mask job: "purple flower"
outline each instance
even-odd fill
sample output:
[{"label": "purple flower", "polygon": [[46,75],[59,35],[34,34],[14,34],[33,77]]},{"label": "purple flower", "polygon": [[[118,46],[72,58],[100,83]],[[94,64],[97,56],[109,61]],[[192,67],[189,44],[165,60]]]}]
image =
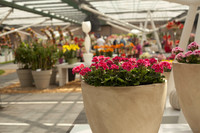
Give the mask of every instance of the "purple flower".
[{"label": "purple flower", "polygon": [[194,51],[195,50],[199,48],[199,44],[195,43],[197,42],[193,42],[188,45],[188,50]]}]

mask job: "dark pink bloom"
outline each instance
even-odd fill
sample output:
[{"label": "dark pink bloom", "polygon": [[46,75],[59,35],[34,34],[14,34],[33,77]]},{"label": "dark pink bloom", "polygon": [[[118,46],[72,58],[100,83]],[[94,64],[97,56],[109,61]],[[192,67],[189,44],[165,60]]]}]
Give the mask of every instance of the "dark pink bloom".
[{"label": "dark pink bloom", "polygon": [[105,57],[103,56],[98,56],[99,61],[105,61]]},{"label": "dark pink bloom", "polygon": [[115,62],[120,62],[121,61],[121,57],[117,56],[113,58],[112,61]]},{"label": "dark pink bloom", "polygon": [[91,72],[90,68],[86,67],[87,68],[83,68],[80,72],[80,75],[85,76],[85,74],[88,74],[86,73]]},{"label": "dark pink bloom", "polygon": [[164,70],[164,68],[172,70],[171,69],[171,63],[167,62],[168,61],[164,61],[160,63],[160,65]]},{"label": "dark pink bloom", "polygon": [[112,66],[111,64],[111,69],[119,69],[119,66],[115,64],[113,64]]},{"label": "dark pink bloom", "polygon": [[200,50],[196,49],[197,50],[193,51],[193,55],[197,55],[200,56]]},{"label": "dark pink bloom", "polygon": [[125,70],[129,71],[133,69],[134,69],[134,65],[133,65],[129,62],[125,62],[120,66]]},{"label": "dark pink bloom", "polygon": [[121,61],[124,61],[125,62],[129,60],[128,58],[122,57],[121,56]]},{"label": "dark pink bloom", "polygon": [[98,68],[103,68],[105,70],[110,68],[108,66],[107,63],[103,62],[100,62],[98,65]]},{"label": "dark pink bloom", "polygon": [[113,61],[109,60],[106,62],[108,66],[112,66],[110,65],[114,64]]},{"label": "dark pink bloom", "polygon": [[75,73],[79,73],[80,72],[83,67],[84,69],[84,65],[82,64],[78,66],[77,66],[72,69],[72,73],[74,74]]},{"label": "dark pink bloom", "polygon": [[158,62],[157,61],[155,58],[151,58],[149,61],[152,66],[154,64]]},{"label": "dark pink bloom", "polygon": [[136,63],[136,58],[129,58],[129,62],[134,63]]},{"label": "dark pink bloom", "polygon": [[153,64],[151,68],[155,70],[155,72],[158,72],[163,73],[163,67],[162,67],[158,64]]},{"label": "dark pink bloom", "polygon": [[89,66],[91,67],[95,67],[97,69],[98,68],[98,64],[94,63],[93,63]]},{"label": "dark pink bloom", "polygon": [[99,62],[99,60],[97,56],[95,56],[94,58],[93,56],[92,62]]},{"label": "dark pink bloom", "polygon": [[142,59],[138,59],[140,60],[137,60],[136,64],[138,67],[143,66],[147,67],[151,65],[150,64],[149,61],[146,61]]}]

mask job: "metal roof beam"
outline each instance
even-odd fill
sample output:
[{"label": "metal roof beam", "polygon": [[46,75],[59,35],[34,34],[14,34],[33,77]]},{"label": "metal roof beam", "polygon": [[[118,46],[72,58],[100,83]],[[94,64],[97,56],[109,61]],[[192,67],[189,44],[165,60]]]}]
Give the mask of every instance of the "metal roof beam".
[{"label": "metal roof beam", "polygon": [[54,2],[56,3],[48,2],[46,3],[36,3],[24,4],[26,6],[31,6],[40,5],[44,5],[49,4],[47,5],[60,4],[65,4],[61,2]]},{"label": "metal roof beam", "polygon": [[25,11],[40,15],[45,16],[43,17],[48,17],[64,21],[65,22],[69,22],[77,24],[81,24],[80,22],[76,22],[75,20],[73,21],[74,20],[70,20],[66,18],[63,16],[51,15],[53,14],[47,13],[42,12],[44,11],[39,11],[35,9],[27,8],[29,7],[19,5],[14,3],[15,2],[9,2],[4,0],[0,0],[0,4],[6,6],[13,8],[14,8]]}]

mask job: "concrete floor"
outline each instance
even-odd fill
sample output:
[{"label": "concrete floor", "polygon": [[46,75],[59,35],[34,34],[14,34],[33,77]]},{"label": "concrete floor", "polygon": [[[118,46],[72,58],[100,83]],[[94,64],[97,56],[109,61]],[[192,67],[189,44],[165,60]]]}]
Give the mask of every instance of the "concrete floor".
[{"label": "concrete floor", "polygon": [[4,108],[0,110],[0,133],[68,133],[72,128],[76,124],[86,124],[87,122],[83,108],[83,103],[81,93],[53,93],[49,94],[45,93],[46,94],[23,94],[3,95],[1,96],[2,100],[2,105]]}]

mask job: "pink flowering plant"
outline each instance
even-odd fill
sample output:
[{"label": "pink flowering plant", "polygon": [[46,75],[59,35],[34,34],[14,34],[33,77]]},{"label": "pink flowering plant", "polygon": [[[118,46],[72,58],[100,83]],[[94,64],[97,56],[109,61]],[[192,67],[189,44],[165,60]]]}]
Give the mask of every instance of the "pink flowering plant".
[{"label": "pink flowering plant", "polygon": [[157,83],[163,83],[164,81],[164,76],[160,73],[163,73],[164,67],[162,66],[165,66],[160,64],[162,63],[158,63],[156,59],[152,58],[153,59],[141,59],[137,60],[134,58],[126,58],[115,56],[112,60],[108,57],[101,56],[97,56],[93,58],[92,62],[93,62],[90,67],[86,67],[82,64],[79,66],[73,68],[73,73],[79,73],[87,84],[95,86],[130,86],[143,85]]},{"label": "pink flowering plant", "polygon": [[175,48],[171,51],[176,51],[174,52],[176,55],[176,60],[181,63],[185,63],[196,64],[200,64],[200,52],[199,47],[200,45],[195,42],[193,42],[188,45],[188,51],[186,53],[182,53],[185,51],[181,50],[182,51],[176,49],[181,49],[178,47]]}]

